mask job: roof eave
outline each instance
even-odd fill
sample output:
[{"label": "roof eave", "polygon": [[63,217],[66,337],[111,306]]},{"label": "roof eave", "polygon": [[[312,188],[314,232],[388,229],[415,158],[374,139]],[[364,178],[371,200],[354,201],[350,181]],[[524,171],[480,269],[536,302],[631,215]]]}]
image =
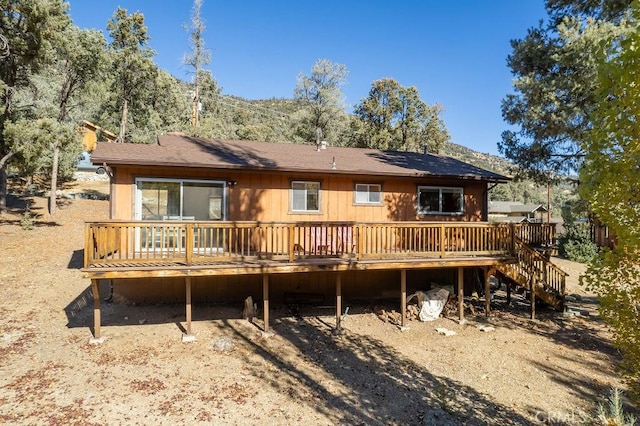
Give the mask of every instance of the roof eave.
[{"label": "roof eave", "polygon": [[267,171],[285,173],[295,173],[312,174],[335,175],[381,176],[385,176],[403,178],[411,178],[422,179],[426,178],[437,179],[450,179],[473,180],[500,183],[507,183],[512,179],[507,177],[499,175],[493,176],[467,175],[451,175],[437,174],[422,172],[411,172],[403,173],[379,171],[358,170],[308,169],[289,168],[285,167],[279,168],[255,166],[202,163],[201,164],[195,163],[158,162],[149,162],[145,164],[141,164],[140,162],[123,159],[116,160],[98,157],[92,157],[92,163],[100,165],[104,163],[114,166],[157,167],[172,167],[213,168],[221,170],[226,170],[245,171],[250,170],[263,172]]}]

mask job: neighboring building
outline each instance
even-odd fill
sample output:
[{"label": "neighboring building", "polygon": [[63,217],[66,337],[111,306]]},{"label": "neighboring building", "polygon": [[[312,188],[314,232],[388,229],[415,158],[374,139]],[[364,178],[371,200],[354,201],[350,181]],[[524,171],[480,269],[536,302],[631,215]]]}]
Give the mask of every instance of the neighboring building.
[{"label": "neighboring building", "polygon": [[98,141],[98,133],[105,140],[109,142],[114,142],[117,136],[110,132],[88,121],[84,120],[82,126],[78,129],[82,135],[82,140],[83,150],[90,153],[96,148]]},{"label": "neighboring building", "polygon": [[594,215],[592,215],[589,220],[591,236],[591,241],[599,247],[607,247],[611,249],[615,247],[617,243],[617,239],[615,235],[611,231],[609,227],[603,223]]},{"label": "neighboring building", "polygon": [[548,210],[543,204],[524,204],[520,202],[504,201],[490,201],[488,205],[488,217],[490,221],[509,223],[542,223],[546,221],[545,217]]}]

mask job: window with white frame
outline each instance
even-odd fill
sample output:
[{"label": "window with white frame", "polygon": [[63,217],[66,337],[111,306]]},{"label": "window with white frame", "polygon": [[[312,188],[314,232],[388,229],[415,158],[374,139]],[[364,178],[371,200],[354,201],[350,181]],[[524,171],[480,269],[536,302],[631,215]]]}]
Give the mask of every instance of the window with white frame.
[{"label": "window with white frame", "polygon": [[293,181],[291,188],[291,210],[294,212],[320,212],[320,182],[297,181]]},{"label": "window with white frame", "polygon": [[356,184],[355,187],[355,196],[354,196],[356,204],[381,204],[381,184]]},{"label": "window with white frame", "polygon": [[418,186],[418,214],[461,214],[464,210],[464,199],[463,188],[455,187],[442,187]]}]

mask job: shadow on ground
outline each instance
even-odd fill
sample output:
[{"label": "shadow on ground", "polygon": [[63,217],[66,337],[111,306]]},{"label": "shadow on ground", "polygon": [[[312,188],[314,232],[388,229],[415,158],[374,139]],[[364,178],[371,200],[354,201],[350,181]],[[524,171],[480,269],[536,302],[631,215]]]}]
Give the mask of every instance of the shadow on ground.
[{"label": "shadow on ground", "polygon": [[[382,341],[364,335],[348,334],[337,335],[333,331],[333,327],[318,317],[308,317],[301,319],[286,317],[278,320],[274,328],[277,335],[289,342],[299,350],[296,357],[287,359],[279,355],[277,347],[271,347],[268,340],[253,341],[232,322],[225,322],[224,327],[232,330],[237,338],[253,349],[248,353],[257,353],[262,358],[259,362],[247,355],[245,360],[249,374],[264,378],[265,361],[280,373],[267,383],[279,393],[287,394],[289,398],[312,407],[320,414],[336,424],[493,424],[497,425],[516,424],[530,424],[530,420],[523,417],[508,407],[497,404],[488,397],[471,388],[444,377],[435,376]],[[317,377],[327,377],[318,381]]]}]

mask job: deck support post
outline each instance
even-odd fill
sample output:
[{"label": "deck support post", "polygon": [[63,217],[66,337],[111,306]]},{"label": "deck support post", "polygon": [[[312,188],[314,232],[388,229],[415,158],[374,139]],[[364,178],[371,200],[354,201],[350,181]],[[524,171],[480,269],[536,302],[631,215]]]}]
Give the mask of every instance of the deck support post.
[{"label": "deck support post", "polygon": [[[511,304],[511,286],[509,282],[505,283],[506,287],[506,301],[509,308]],[[502,285],[502,282],[501,283]]]},{"label": "deck support post", "polygon": [[401,327],[405,327],[406,317],[407,294],[406,291],[406,269],[401,269],[401,307],[400,311],[401,315]]},{"label": "deck support post", "polygon": [[341,329],[341,323],[342,301],[342,274],[337,272],[336,279],[336,329],[339,330]]},{"label": "deck support post", "polygon": [[490,268],[484,268],[485,278],[484,286],[485,300],[485,315],[489,318],[491,307],[490,278],[495,272],[495,266]]},{"label": "deck support post", "polygon": [[262,274],[263,294],[263,319],[264,323],[263,330],[265,333],[269,333],[269,278],[268,274]]},{"label": "deck support post", "polygon": [[457,294],[458,302],[459,319],[461,322],[464,318],[464,268],[459,266],[457,276],[458,274],[458,296]]},{"label": "deck support post", "polygon": [[91,283],[92,293],[94,301],[94,339],[98,340],[101,339],[101,331],[100,329],[101,325],[101,312],[100,303],[99,284],[99,280],[95,279],[91,279]]},{"label": "deck support post", "polygon": [[190,276],[185,277],[186,295],[185,293],[186,309],[185,313],[186,319],[186,335],[191,337],[192,333],[191,323],[192,321],[192,295],[191,280]]},{"label": "deck support post", "polygon": [[535,284],[533,279],[531,279],[530,282],[530,312],[531,320],[535,320],[536,308],[535,309],[536,301],[535,288]]}]

